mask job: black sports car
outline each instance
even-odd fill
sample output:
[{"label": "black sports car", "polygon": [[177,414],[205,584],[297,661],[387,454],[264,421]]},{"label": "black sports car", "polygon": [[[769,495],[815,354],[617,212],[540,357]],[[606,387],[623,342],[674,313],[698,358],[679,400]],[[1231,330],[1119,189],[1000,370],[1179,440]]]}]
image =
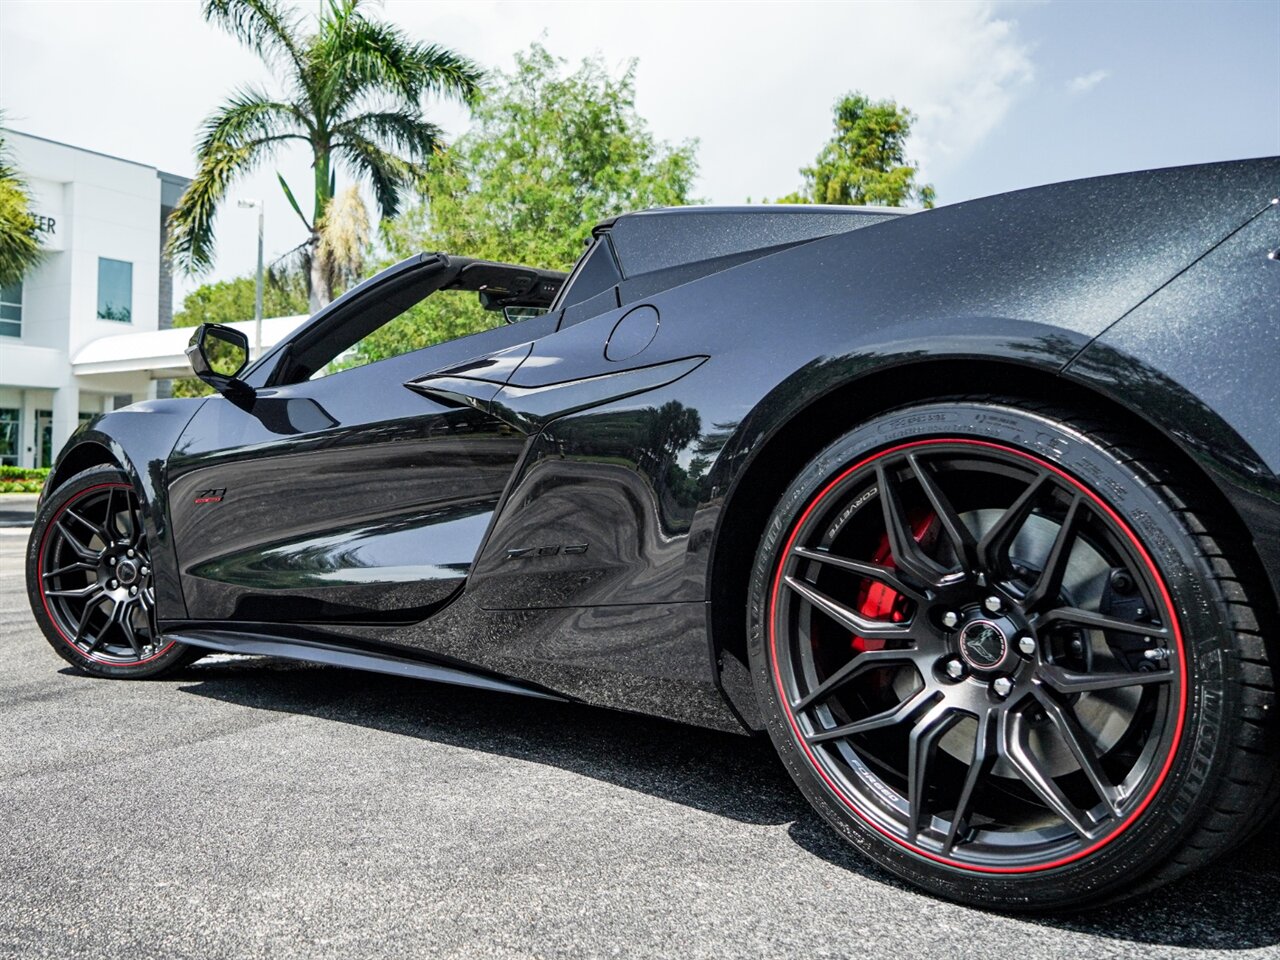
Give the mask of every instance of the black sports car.
[{"label": "black sports car", "polygon": [[[423,253],[354,288],[252,364],[243,334],[211,324],[197,329],[189,355],[216,397],[142,402],[84,424],[57,458],[29,544],[28,580],[33,612],[56,652],[91,675],[155,677],[212,650],[280,656],[629,710],[727,730],[769,732],[797,785],[841,836],[894,873],[946,897],[1002,909],[1082,906],[1145,892],[1212,859],[1260,830],[1277,801],[1276,652],[1280,614],[1280,157],[1119,175],[1037,188],[923,212],[802,206],[649,210],[600,223],[572,274]],[[511,322],[429,346],[410,333],[449,328],[441,301],[475,297]],[[365,346],[379,336],[403,351],[373,363]]]}]

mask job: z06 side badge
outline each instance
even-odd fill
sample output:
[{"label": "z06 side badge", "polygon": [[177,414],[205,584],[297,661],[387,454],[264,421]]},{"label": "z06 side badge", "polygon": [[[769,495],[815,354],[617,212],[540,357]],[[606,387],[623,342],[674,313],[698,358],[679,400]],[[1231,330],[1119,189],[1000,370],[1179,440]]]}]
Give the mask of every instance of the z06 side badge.
[{"label": "z06 side badge", "polygon": [[510,560],[517,559],[524,559],[555,556],[562,553],[566,555],[584,554],[588,548],[588,544],[584,543],[562,545],[550,545],[538,547],[518,548],[507,549],[506,558]]}]

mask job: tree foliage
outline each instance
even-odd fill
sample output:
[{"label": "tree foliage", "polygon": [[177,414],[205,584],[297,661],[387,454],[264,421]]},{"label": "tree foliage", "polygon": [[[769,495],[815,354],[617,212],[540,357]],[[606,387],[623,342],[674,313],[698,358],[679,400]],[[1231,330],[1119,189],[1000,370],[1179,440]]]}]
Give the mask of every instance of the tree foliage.
[{"label": "tree foliage", "polygon": [[[204,284],[185,296],[182,307],[173,317],[173,327],[190,327],[205,323],[218,323],[223,324],[253,319],[255,310],[255,278],[251,275],[228,280]],[[291,274],[278,283],[269,283],[264,286],[264,300],[263,313],[266,318],[306,314],[308,306],[304,277]]]},{"label": "tree foliage", "polygon": [[[12,285],[20,282],[26,273],[41,261],[44,252],[35,231],[35,221],[30,212],[30,198],[26,184],[12,163],[6,143],[0,133],[0,285]],[[0,112],[0,126],[5,119]]]},{"label": "tree foliage", "polygon": [[617,76],[611,76],[599,58],[585,60],[574,72],[564,75],[565,62],[536,44],[516,57],[516,65],[476,107],[472,130],[446,155],[433,164],[426,181],[428,202],[409,213],[392,235],[393,241],[431,241],[442,248],[490,258],[565,269],[577,258],[592,226],[602,219],[630,209],[687,203],[696,167],[693,142],[673,147],[657,141],[635,109],[635,60]]},{"label": "tree foliage", "polygon": [[314,33],[306,31],[304,14],[280,0],[203,0],[203,15],[255,51],[286,82],[283,92],[272,93],[257,87],[241,87],[206,119],[197,146],[198,172],[171,215],[168,251],[180,268],[199,273],[212,265],[215,216],[231,185],[291,143],[303,143],[311,150],[314,174],[313,201],[309,218],[290,187],[281,179],[282,188],[310,237],[300,249],[307,264],[312,309],[327,303],[342,265],[328,258],[335,246],[321,246],[322,233],[334,222],[325,215],[337,191],[336,172],[339,165],[371,186],[382,217],[391,218],[399,212],[403,195],[425,172],[428,159],[444,146],[440,129],[423,115],[423,98],[434,95],[470,103],[478,95],[483,72],[470,60],[440,46],[414,41],[397,28],[365,16],[363,0],[324,0]]},{"label": "tree foliage", "polygon": [[[613,76],[598,58],[586,60],[569,74],[566,63],[536,43],[517,56],[514,71],[500,76],[474,109],[472,129],[445,154],[436,158],[424,180],[425,198],[382,231],[389,263],[428,250],[556,269],[568,269],[580,253],[594,223],[627,210],[689,203],[696,166],[694,142],[670,145],[656,140],[635,108],[635,61]],[[501,314],[483,311],[473,295],[460,302],[436,295],[370,336],[359,347],[362,363],[490,327],[502,322]]]},{"label": "tree foliage", "polygon": [[794,203],[901,206],[915,203],[927,208],[934,206],[936,195],[932,185],[916,183],[919,166],[906,158],[906,143],[915,117],[892,100],[873,101],[856,91],[841,98],[834,108],[834,136],[822,149],[813,166],[801,169],[805,184],[801,191],[782,198],[777,202]]}]

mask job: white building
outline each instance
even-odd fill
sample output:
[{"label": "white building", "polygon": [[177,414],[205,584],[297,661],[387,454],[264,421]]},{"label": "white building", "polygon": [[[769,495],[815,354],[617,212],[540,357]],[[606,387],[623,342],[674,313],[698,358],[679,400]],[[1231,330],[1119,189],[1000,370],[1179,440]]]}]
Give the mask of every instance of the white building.
[{"label": "white building", "polygon": [[[47,252],[44,260],[17,287],[0,287],[0,465],[48,466],[80,422],[135,401],[154,397],[168,379],[192,374],[184,353],[191,331],[171,328],[173,295],[170,272],[161,256],[165,221],[189,180],[144,165],[7,129],[3,133],[15,165],[29,185],[36,226]],[[264,319],[261,329],[261,348],[266,351],[305,320],[306,316]],[[233,323],[255,342],[254,322]]]},{"label": "white building", "polygon": [[83,418],[156,394],[156,384],[146,368],[105,373],[78,371],[73,360],[85,346],[103,338],[158,329],[171,323],[172,287],[161,257],[163,221],[189,181],[144,165],[9,130],[4,135],[15,164],[30,187],[38,231],[48,254],[19,286],[0,289],[0,463],[44,467]]}]

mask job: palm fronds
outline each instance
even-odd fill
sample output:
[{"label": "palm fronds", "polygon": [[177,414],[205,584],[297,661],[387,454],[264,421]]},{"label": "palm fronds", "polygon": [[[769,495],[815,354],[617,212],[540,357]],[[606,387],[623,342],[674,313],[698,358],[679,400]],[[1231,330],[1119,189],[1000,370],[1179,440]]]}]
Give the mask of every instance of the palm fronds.
[{"label": "palm fronds", "polygon": [[287,7],[272,0],[204,0],[202,11],[205,20],[221,27],[265,60],[269,60],[282,56],[290,60],[295,70],[301,67],[305,53],[300,42],[298,16]]},{"label": "palm fronds", "polygon": [[[351,224],[351,207],[328,214],[336,194],[335,163],[372,186],[381,216],[388,218],[399,212],[402,195],[421,180],[428,161],[443,148],[443,132],[423,116],[423,101],[428,95],[473,104],[479,97],[484,73],[472,60],[439,46],[415,41],[395,26],[366,17],[360,0],[327,0],[314,33],[304,33],[305,19],[279,0],[203,0],[204,17],[237,37],[287,78],[284,94],[273,96],[255,87],[238,90],[205,122],[197,145],[198,173],[171,216],[168,251],[178,265],[193,272],[208,268],[213,256],[213,219],[231,184],[291,140],[305,141],[312,149],[316,197],[310,221],[286,185],[286,195],[311,234],[304,247],[314,252],[323,241],[324,225],[341,221]],[[319,300],[327,303],[329,290],[321,290]],[[333,271],[311,271],[314,278]]]},{"label": "palm fronds", "polygon": [[[44,253],[35,231],[35,222],[30,212],[30,199],[26,184],[12,163],[7,146],[0,134],[0,285],[8,286],[20,282],[25,274],[41,261]],[[0,112],[0,125],[5,119]]]},{"label": "palm fronds", "polygon": [[206,119],[197,148],[200,164],[196,174],[170,216],[166,253],[179,268],[197,274],[211,266],[213,257],[214,225],[218,208],[232,183],[255,168],[289,140],[307,140],[307,120],[288,104],[267,99],[262,92],[246,89],[232,96],[225,104]]}]

